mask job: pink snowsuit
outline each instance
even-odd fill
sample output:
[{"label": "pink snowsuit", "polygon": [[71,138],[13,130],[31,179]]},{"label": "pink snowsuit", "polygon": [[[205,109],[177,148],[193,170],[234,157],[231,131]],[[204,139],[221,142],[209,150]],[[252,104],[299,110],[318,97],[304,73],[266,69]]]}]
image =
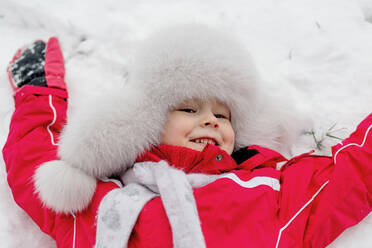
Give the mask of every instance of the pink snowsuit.
[{"label": "pink snowsuit", "polygon": [[[350,137],[332,148],[332,157],[304,154],[291,159],[279,170],[275,169],[277,161],[286,161],[281,155],[272,150],[256,146],[247,147],[251,155],[244,161],[238,164],[227,154],[216,146],[208,145],[201,153],[185,148],[162,145],[155,147],[136,160],[139,161],[155,161],[165,160],[171,165],[188,173],[222,174],[220,178],[205,186],[193,190],[203,233],[207,247],[324,247],[330,243],[345,229],[358,223],[371,211],[372,197],[372,113],[358,127]],[[69,215],[57,214],[43,205],[35,193],[33,178],[35,171],[41,163],[57,159],[57,146],[59,134],[66,121],[67,92],[63,90],[32,86],[23,86],[15,95],[16,108],[12,118],[7,142],[3,149],[3,156],[6,164],[7,178],[15,200],[37,224],[41,230],[55,239],[58,247],[90,248],[94,246],[96,234],[96,215],[101,201],[107,193],[120,187],[114,182],[98,182],[95,194],[89,207],[82,212]],[[156,197],[145,205],[133,230],[128,247],[172,247],[172,232],[160,198]]]}]

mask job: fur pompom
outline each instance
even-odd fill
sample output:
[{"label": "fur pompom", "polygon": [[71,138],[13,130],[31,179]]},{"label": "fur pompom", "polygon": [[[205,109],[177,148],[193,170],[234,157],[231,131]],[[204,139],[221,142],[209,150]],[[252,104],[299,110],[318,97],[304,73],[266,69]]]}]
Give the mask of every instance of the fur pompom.
[{"label": "fur pompom", "polygon": [[81,211],[88,206],[95,191],[96,187],[96,179],[60,160],[43,163],[37,170],[34,177],[35,189],[41,200],[46,206],[58,213],[68,213]]}]

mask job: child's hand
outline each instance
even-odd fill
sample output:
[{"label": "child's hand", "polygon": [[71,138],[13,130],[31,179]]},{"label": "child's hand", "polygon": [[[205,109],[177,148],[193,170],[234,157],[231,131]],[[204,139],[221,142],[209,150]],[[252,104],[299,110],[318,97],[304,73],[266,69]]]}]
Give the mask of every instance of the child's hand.
[{"label": "child's hand", "polygon": [[64,78],[65,72],[63,55],[62,54],[59,43],[57,38],[53,37],[49,39],[48,43],[38,40],[18,50],[9,64],[7,71],[12,88],[16,91],[25,85],[31,85],[45,87],[52,87],[66,89]]}]

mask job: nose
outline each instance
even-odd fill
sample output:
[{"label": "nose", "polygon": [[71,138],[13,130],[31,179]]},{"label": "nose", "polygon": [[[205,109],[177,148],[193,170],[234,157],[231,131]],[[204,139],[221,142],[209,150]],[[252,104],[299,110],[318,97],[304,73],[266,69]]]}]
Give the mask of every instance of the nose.
[{"label": "nose", "polygon": [[205,113],[204,117],[201,123],[202,127],[208,127],[217,128],[219,127],[218,120],[213,113]]}]

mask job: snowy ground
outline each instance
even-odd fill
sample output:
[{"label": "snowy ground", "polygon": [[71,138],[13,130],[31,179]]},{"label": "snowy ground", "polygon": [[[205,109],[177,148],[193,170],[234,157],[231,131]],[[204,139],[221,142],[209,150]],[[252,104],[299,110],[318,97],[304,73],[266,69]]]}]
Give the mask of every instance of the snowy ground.
[{"label": "snowy ground", "polygon": [[[317,153],[329,154],[329,147],[339,141],[325,134],[342,138],[351,132],[357,123],[372,110],[372,0],[263,0],[259,1],[247,0],[230,0],[200,1],[194,0],[182,1],[160,0],[155,1],[101,0],[84,1],[64,0],[47,1],[37,0],[0,0],[0,144],[2,148],[6,139],[10,117],[13,110],[13,104],[5,72],[6,65],[13,55],[17,48],[36,39],[46,39],[53,35],[60,38],[66,61],[67,79],[69,83],[71,108],[77,107],[79,99],[75,96],[80,96],[96,94],[103,89],[124,81],[126,74],[126,65],[128,56],[136,43],[158,28],[171,23],[200,22],[237,32],[257,61],[259,69],[267,83],[267,90],[280,96],[287,101],[292,101],[309,120],[308,132],[313,131],[314,135],[304,133],[292,151],[295,155],[315,148]],[[54,242],[42,234],[14,203],[6,183],[3,161],[0,161],[0,247],[55,247]],[[372,214],[358,225],[346,231],[330,247],[343,247],[354,248],[372,247]],[[314,140],[314,136],[318,143],[318,148]]]}]

